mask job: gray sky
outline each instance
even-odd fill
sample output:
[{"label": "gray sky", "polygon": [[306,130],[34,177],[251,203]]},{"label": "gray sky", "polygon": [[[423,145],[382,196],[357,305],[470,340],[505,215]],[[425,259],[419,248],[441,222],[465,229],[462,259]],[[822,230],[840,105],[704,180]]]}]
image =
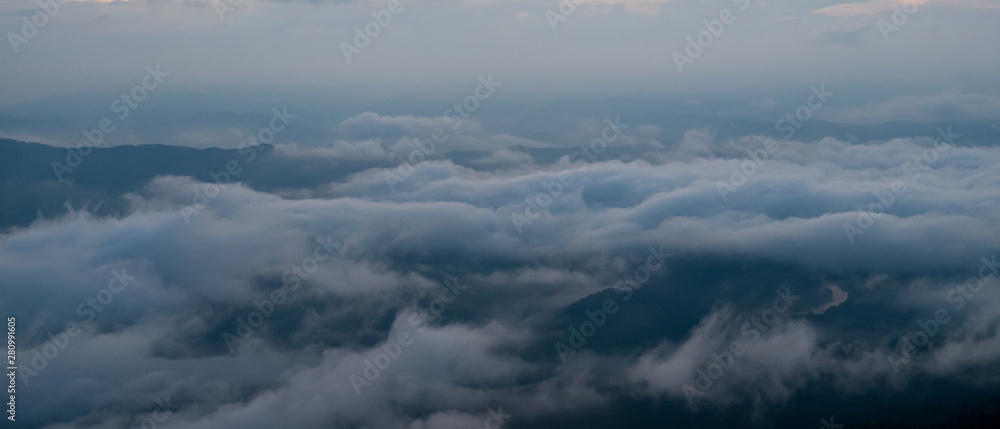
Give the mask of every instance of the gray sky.
[{"label": "gray sky", "polygon": [[[406,1],[384,29],[348,63],[340,45],[354,40],[354,29],[373,21],[371,12],[386,9],[385,1],[324,2],[247,0],[218,16],[217,2],[185,0],[74,1],[63,4],[26,44],[12,40],[22,36],[23,19],[40,11],[35,1],[13,0],[0,5],[0,26],[7,42],[0,51],[0,107],[12,117],[25,109],[53,115],[93,114],[84,107],[103,105],[139,82],[147,65],[159,64],[171,73],[170,82],[156,95],[161,101],[198,93],[207,97],[197,105],[175,106],[172,111],[268,109],[276,103],[316,104],[318,98],[337,99],[358,109],[339,116],[342,120],[377,102],[390,109],[400,96],[417,99],[431,109],[469,90],[478,75],[492,73],[507,85],[505,102],[515,103],[571,97],[649,98],[693,105],[723,98],[730,106],[711,106],[717,111],[738,109],[766,111],[772,103],[799,99],[802,89],[822,82],[840,89],[840,104],[824,113],[826,119],[845,122],[932,121],[960,117],[989,120],[1000,117],[1000,100],[994,74],[1000,67],[997,20],[1000,2],[981,0],[927,1],[885,40],[878,21],[892,22],[892,0],[861,2],[764,0],[744,5],[743,1],[582,1],[566,19],[555,21],[555,32],[546,14],[560,12],[557,1]],[[735,18],[679,73],[673,53],[684,54],[688,37],[697,38],[707,20],[715,20],[727,8]],[[226,106],[226,94],[239,94],[244,100]],[[81,106],[68,105],[66,100],[76,96]]]}]

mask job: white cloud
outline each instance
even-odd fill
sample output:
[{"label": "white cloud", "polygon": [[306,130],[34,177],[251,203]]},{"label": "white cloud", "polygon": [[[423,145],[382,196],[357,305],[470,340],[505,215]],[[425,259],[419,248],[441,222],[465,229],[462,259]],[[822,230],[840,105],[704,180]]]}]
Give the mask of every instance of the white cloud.
[{"label": "white cloud", "polygon": [[948,6],[963,9],[993,9],[1000,8],[1000,4],[994,1],[986,0],[872,0],[864,2],[846,3],[813,10],[814,13],[832,16],[850,17],[855,16],[870,16],[893,10],[893,6],[905,6],[911,9],[915,3],[918,8],[926,6]]},{"label": "white cloud", "polygon": [[981,120],[1000,120],[1000,97],[978,94],[970,94],[954,91],[922,96],[901,96],[891,100],[863,106],[846,108],[828,107],[818,116],[825,120],[854,124],[873,124],[897,121],[908,122],[972,121]]}]

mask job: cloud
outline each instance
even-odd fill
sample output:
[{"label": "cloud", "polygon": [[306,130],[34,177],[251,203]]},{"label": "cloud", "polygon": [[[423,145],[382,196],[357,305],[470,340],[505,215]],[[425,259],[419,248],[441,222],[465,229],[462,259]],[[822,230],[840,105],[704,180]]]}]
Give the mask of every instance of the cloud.
[{"label": "cloud", "polygon": [[815,314],[822,314],[831,308],[844,303],[848,298],[849,294],[840,289],[835,285],[825,285],[832,293],[832,297],[831,301],[811,310]]},{"label": "cloud", "polygon": [[825,15],[842,17],[863,16],[870,16],[891,11],[895,7],[905,6],[908,8],[926,6],[947,6],[960,9],[995,9],[1000,7],[996,2],[985,0],[871,0],[865,2],[845,3],[814,10],[811,12]]},{"label": "cloud", "polygon": [[[782,141],[735,192],[721,198],[718,183],[728,183],[768,141],[760,135],[721,140],[712,130],[693,130],[677,141],[659,141],[654,127],[633,126],[590,159],[551,144],[521,145],[522,139],[492,134],[476,123],[453,137],[459,148],[443,147],[440,158],[419,163],[404,182],[391,191],[384,178],[396,165],[374,163],[445,123],[437,119],[364,114],[340,123],[334,143],[319,147],[283,143],[252,162],[235,182],[222,187],[188,224],[179,210],[214,185],[184,176],[159,174],[123,192],[124,211],[106,216],[80,210],[4,231],[0,242],[0,313],[17,314],[24,329],[19,348],[29,359],[70,321],[80,323],[81,333],[23,388],[24,420],[40,427],[131,427],[142,421],[158,398],[169,396],[175,410],[164,426],[190,428],[290,425],[301,427],[445,427],[482,421],[492,407],[501,407],[524,425],[610,411],[616,403],[642,404],[651,396],[682,415],[720,408],[748,410],[760,423],[808,389],[839,397],[902,391],[929,378],[964,385],[987,373],[1000,352],[994,327],[1000,294],[986,287],[938,334],[933,345],[896,373],[884,355],[939,307],[953,308],[945,298],[954,285],[977,273],[984,256],[996,255],[999,148],[955,144],[923,163],[918,178],[905,165],[936,147],[932,137],[909,137],[862,143],[826,138],[815,141]],[[553,347],[607,300],[620,298],[613,285],[631,278],[654,246],[676,254],[642,289],[564,364]],[[314,269],[231,354],[222,334],[232,333],[302,266],[325,236],[341,246]],[[736,339],[747,341],[747,350],[691,410],[683,388]],[[801,301],[751,345],[741,325],[772,305],[775,287],[789,288]],[[349,379],[404,331],[414,340],[358,395]],[[898,180],[907,188],[852,245],[843,230]],[[107,286],[114,269],[124,269],[137,279],[90,321],[76,310]],[[527,200],[541,206],[518,234],[511,215],[526,215]],[[433,311],[442,315],[419,331],[410,318]],[[343,160],[357,167],[338,175],[316,176],[314,172],[340,168]],[[93,155],[87,162],[104,169],[116,159]],[[202,151],[156,148],[196,159]],[[458,295],[444,294],[453,279],[463,286]],[[581,123],[581,131],[600,132],[591,123]]]},{"label": "cloud", "polygon": [[823,119],[838,122],[856,124],[872,124],[896,121],[917,122],[965,121],[980,120],[995,120],[1000,118],[1000,97],[978,94],[970,94],[957,91],[950,91],[938,94],[919,96],[901,96],[891,100],[859,107],[839,108],[833,107],[826,109],[822,115]]},{"label": "cloud", "polygon": [[867,2],[845,3],[831,6],[811,11],[814,13],[832,16],[865,16],[878,14],[887,10],[891,10],[892,6],[903,3],[898,0],[872,0]]}]

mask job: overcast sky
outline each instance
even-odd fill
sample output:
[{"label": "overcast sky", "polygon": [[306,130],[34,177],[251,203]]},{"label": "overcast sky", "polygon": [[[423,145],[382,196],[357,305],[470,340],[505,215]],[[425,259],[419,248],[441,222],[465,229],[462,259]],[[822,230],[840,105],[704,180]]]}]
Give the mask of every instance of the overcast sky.
[{"label": "overcast sky", "polygon": [[[904,120],[911,105],[923,105],[925,121],[963,114],[995,118],[1000,111],[1000,94],[993,75],[1000,66],[998,3],[990,0],[930,0],[885,39],[878,20],[892,23],[892,0],[846,3],[832,0],[704,1],[583,1],[562,21],[545,15],[560,12],[558,1],[460,1],[444,0],[404,1],[385,29],[347,63],[340,44],[354,41],[355,29],[373,20],[371,13],[388,7],[385,1],[290,1],[244,0],[230,10],[226,3],[195,0],[133,0],[112,2],[69,1],[26,43],[10,41],[0,51],[1,105],[9,116],[53,96],[57,98],[40,109],[66,115],[66,96],[76,94],[102,107],[141,78],[147,65],[158,64],[171,73],[170,83],[156,96],[163,100],[194,93],[210,95],[192,110],[234,110],[271,107],[276,101],[300,105],[317,104],[316,97],[353,101],[357,113],[378,102],[386,110],[394,107],[392,100],[412,95],[431,108],[467,91],[479,74],[492,73],[507,85],[507,102],[574,97],[650,98],[675,102],[721,100],[747,108],[798,97],[802,89],[821,82],[841,89],[841,107],[859,108],[830,118],[851,122]],[[705,20],[716,20],[724,9],[731,9],[734,19],[680,74],[673,53],[684,53],[688,37],[697,38]],[[5,33],[22,34],[23,21],[40,10],[35,1],[11,0],[0,6],[0,28]],[[228,104],[211,95],[240,93],[244,102]]]}]

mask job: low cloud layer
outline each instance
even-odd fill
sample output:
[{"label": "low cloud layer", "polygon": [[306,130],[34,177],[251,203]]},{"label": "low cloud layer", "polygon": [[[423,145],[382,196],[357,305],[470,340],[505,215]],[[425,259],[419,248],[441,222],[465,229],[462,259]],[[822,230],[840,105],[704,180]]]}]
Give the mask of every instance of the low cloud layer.
[{"label": "low cloud layer", "polygon": [[[579,123],[582,147],[566,147],[489,133],[473,122],[407,169],[399,164],[441,125],[436,119],[365,114],[339,124],[345,136],[321,148],[282,143],[253,162],[234,154],[247,171],[224,186],[182,174],[159,174],[118,195],[125,207],[105,216],[88,207],[8,229],[0,238],[0,311],[19,318],[21,362],[36,373],[22,373],[21,418],[35,428],[131,427],[169,411],[157,427],[195,428],[294,427],[474,428],[493,417],[512,427],[566,426],[590,412],[597,423],[626,404],[651,419],[658,406],[705,420],[749,410],[754,424],[772,424],[789,402],[828,395],[851,398],[900,395],[908,387],[940,383],[969,391],[996,391],[995,365],[1000,357],[1000,294],[996,278],[1000,148],[964,145],[959,127],[938,134],[870,142],[772,140],[759,135],[719,140],[711,130],[690,130],[680,141],[658,141],[655,127],[596,119]],[[311,171],[346,160],[363,168],[321,181]],[[193,217],[182,214],[199,191],[209,197]],[[706,390],[700,374],[714,375],[713,362],[726,369]],[[925,328],[941,309],[949,314],[932,335]],[[931,342],[907,351],[922,329]],[[732,354],[738,340],[744,353]]]}]

